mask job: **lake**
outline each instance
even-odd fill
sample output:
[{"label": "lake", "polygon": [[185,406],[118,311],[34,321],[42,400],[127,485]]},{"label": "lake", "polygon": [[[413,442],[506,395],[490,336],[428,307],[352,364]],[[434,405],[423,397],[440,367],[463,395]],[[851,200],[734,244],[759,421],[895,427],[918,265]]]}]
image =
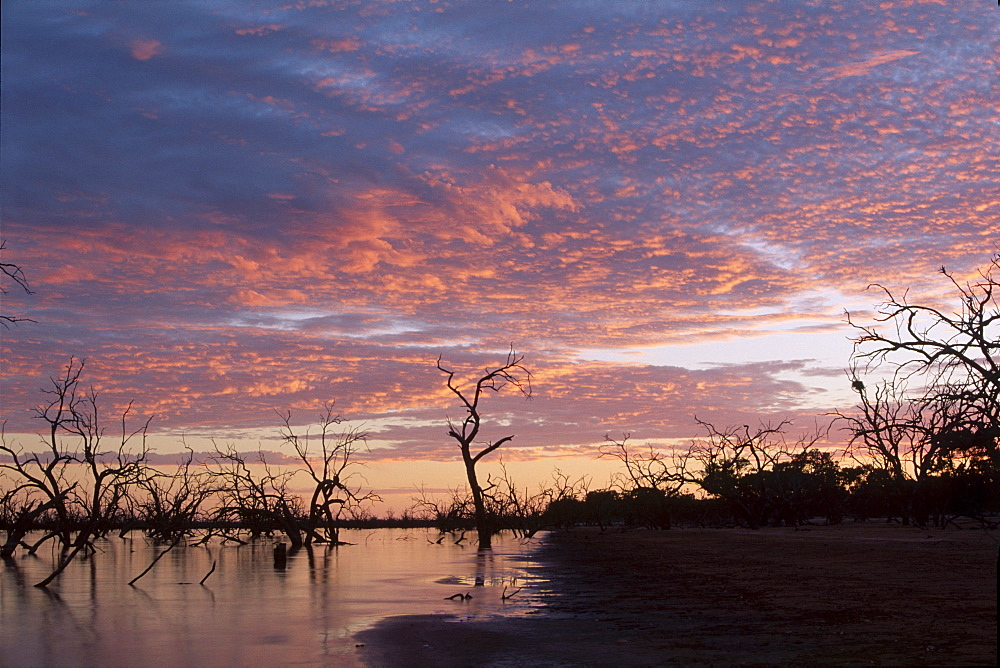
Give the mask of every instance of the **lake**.
[{"label": "lake", "polygon": [[[531,556],[539,543],[498,536],[492,552],[479,553],[474,546],[455,545],[447,539],[436,545],[437,531],[420,529],[342,530],[341,539],[352,544],[333,548],[320,547],[290,555],[285,570],[274,568],[272,540],[244,546],[178,547],[168,553],[133,587],[126,583],[141,572],[163,547],[153,547],[139,533],[124,539],[115,537],[97,541],[98,553],[85,559],[78,558],[47,590],[31,586],[50,573],[55,556],[47,543],[35,558],[22,555],[0,566],[0,665],[133,665],[190,665],[357,664],[354,634],[392,615],[452,613],[468,619],[523,615],[539,608],[544,583]],[[472,599],[445,600],[455,594],[472,594]],[[216,561],[216,568],[202,586],[198,584]],[[501,596],[519,588],[525,588],[508,601]]]}]

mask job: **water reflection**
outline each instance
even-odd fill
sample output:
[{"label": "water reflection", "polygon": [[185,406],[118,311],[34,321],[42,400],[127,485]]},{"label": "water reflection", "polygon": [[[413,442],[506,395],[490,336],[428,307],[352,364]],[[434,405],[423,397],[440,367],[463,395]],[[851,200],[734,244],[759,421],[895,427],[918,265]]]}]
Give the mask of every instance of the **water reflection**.
[{"label": "water reflection", "polygon": [[[274,543],[241,546],[177,547],[132,587],[125,584],[147,567],[158,551],[139,537],[99,541],[99,552],[73,564],[49,590],[31,587],[49,573],[55,555],[22,556],[0,567],[0,661],[4,665],[232,665],[291,663],[355,664],[353,634],[388,615],[452,613],[468,619],[523,614],[534,608],[530,554],[535,544],[508,539],[497,540],[491,553],[448,543],[435,544],[436,532],[420,530],[343,531],[342,539],[355,544],[334,549],[317,548],[288,551],[284,568],[275,568]],[[502,595],[525,585],[527,590],[506,601]],[[215,571],[199,585],[214,563]]]}]

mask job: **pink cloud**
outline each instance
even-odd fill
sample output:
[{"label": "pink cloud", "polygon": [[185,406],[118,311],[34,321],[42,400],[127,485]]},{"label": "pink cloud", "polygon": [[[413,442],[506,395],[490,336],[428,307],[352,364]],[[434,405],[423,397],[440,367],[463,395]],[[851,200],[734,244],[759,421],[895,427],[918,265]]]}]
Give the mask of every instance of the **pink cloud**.
[{"label": "pink cloud", "polygon": [[868,58],[864,60],[840,66],[832,69],[829,78],[835,79],[852,76],[860,76],[868,74],[875,68],[881,65],[921,53],[920,52],[900,49]]},{"label": "pink cloud", "polygon": [[133,58],[141,61],[145,61],[163,53],[163,44],[157,40],[146,38],[138,38],[130,41],[130,53]]}]

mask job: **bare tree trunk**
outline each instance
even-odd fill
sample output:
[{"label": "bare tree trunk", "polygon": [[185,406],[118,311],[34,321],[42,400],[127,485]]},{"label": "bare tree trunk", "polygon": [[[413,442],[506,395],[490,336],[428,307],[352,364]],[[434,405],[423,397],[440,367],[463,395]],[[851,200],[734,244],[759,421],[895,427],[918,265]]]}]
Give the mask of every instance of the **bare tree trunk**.
[{"label": "bare tree trunk", "polygon": [[447,376],[446,386],[461,402],[466,415],[459,424],[448,420],[448,435],[455,439],[461,450],[473,499],[477,531],[479,538],[479,550],[489,550],[492,546],[492,535],[494,527],[488,514],[484,498],[484,491],[478,482],[475,467],[480,460],[511,440],[514,436],[506,436],[492,443],[487,443],[474,456],[472,451],[482,424],[480,401],[484,392],[497,393],[507,386],[512,386],[525,397],[531,397],[531,374],[522,364],[523,356],[516,353],[512,344],[504,364],[494,369],[487,369],[485,375],[481,376],[470,391],[465,391],[454,384],[455,372],[444,366],[440,357],[436,367]]},{"label": "bare tree trunk", "polygon": [[466,461],[467,474],[472,493],[475,515],[476,528],[478,537],[478,550],[492,550],[492,541],[493,527],[487,512],[482,488],[478,482],[474,461]]}]

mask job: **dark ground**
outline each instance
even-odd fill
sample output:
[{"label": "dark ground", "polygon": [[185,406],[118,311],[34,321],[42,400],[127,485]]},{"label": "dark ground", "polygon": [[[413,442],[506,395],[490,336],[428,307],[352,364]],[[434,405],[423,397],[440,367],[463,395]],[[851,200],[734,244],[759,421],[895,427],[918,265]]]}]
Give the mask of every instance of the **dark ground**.
[{"label": "dark ground", "polygon": [[548,535],[540,557],[553,592],[541,614],[495,621],[461,621],[445,616],[393,617],[358,635],[360,661],[374,666],[664,665],[669,664],[760,665],[994,665],[996,660],[996,568],[998,537],[976,529],[927,530],[871,523],[799,529],[678,529],[654,532],[604,533],[585,528]]}]

